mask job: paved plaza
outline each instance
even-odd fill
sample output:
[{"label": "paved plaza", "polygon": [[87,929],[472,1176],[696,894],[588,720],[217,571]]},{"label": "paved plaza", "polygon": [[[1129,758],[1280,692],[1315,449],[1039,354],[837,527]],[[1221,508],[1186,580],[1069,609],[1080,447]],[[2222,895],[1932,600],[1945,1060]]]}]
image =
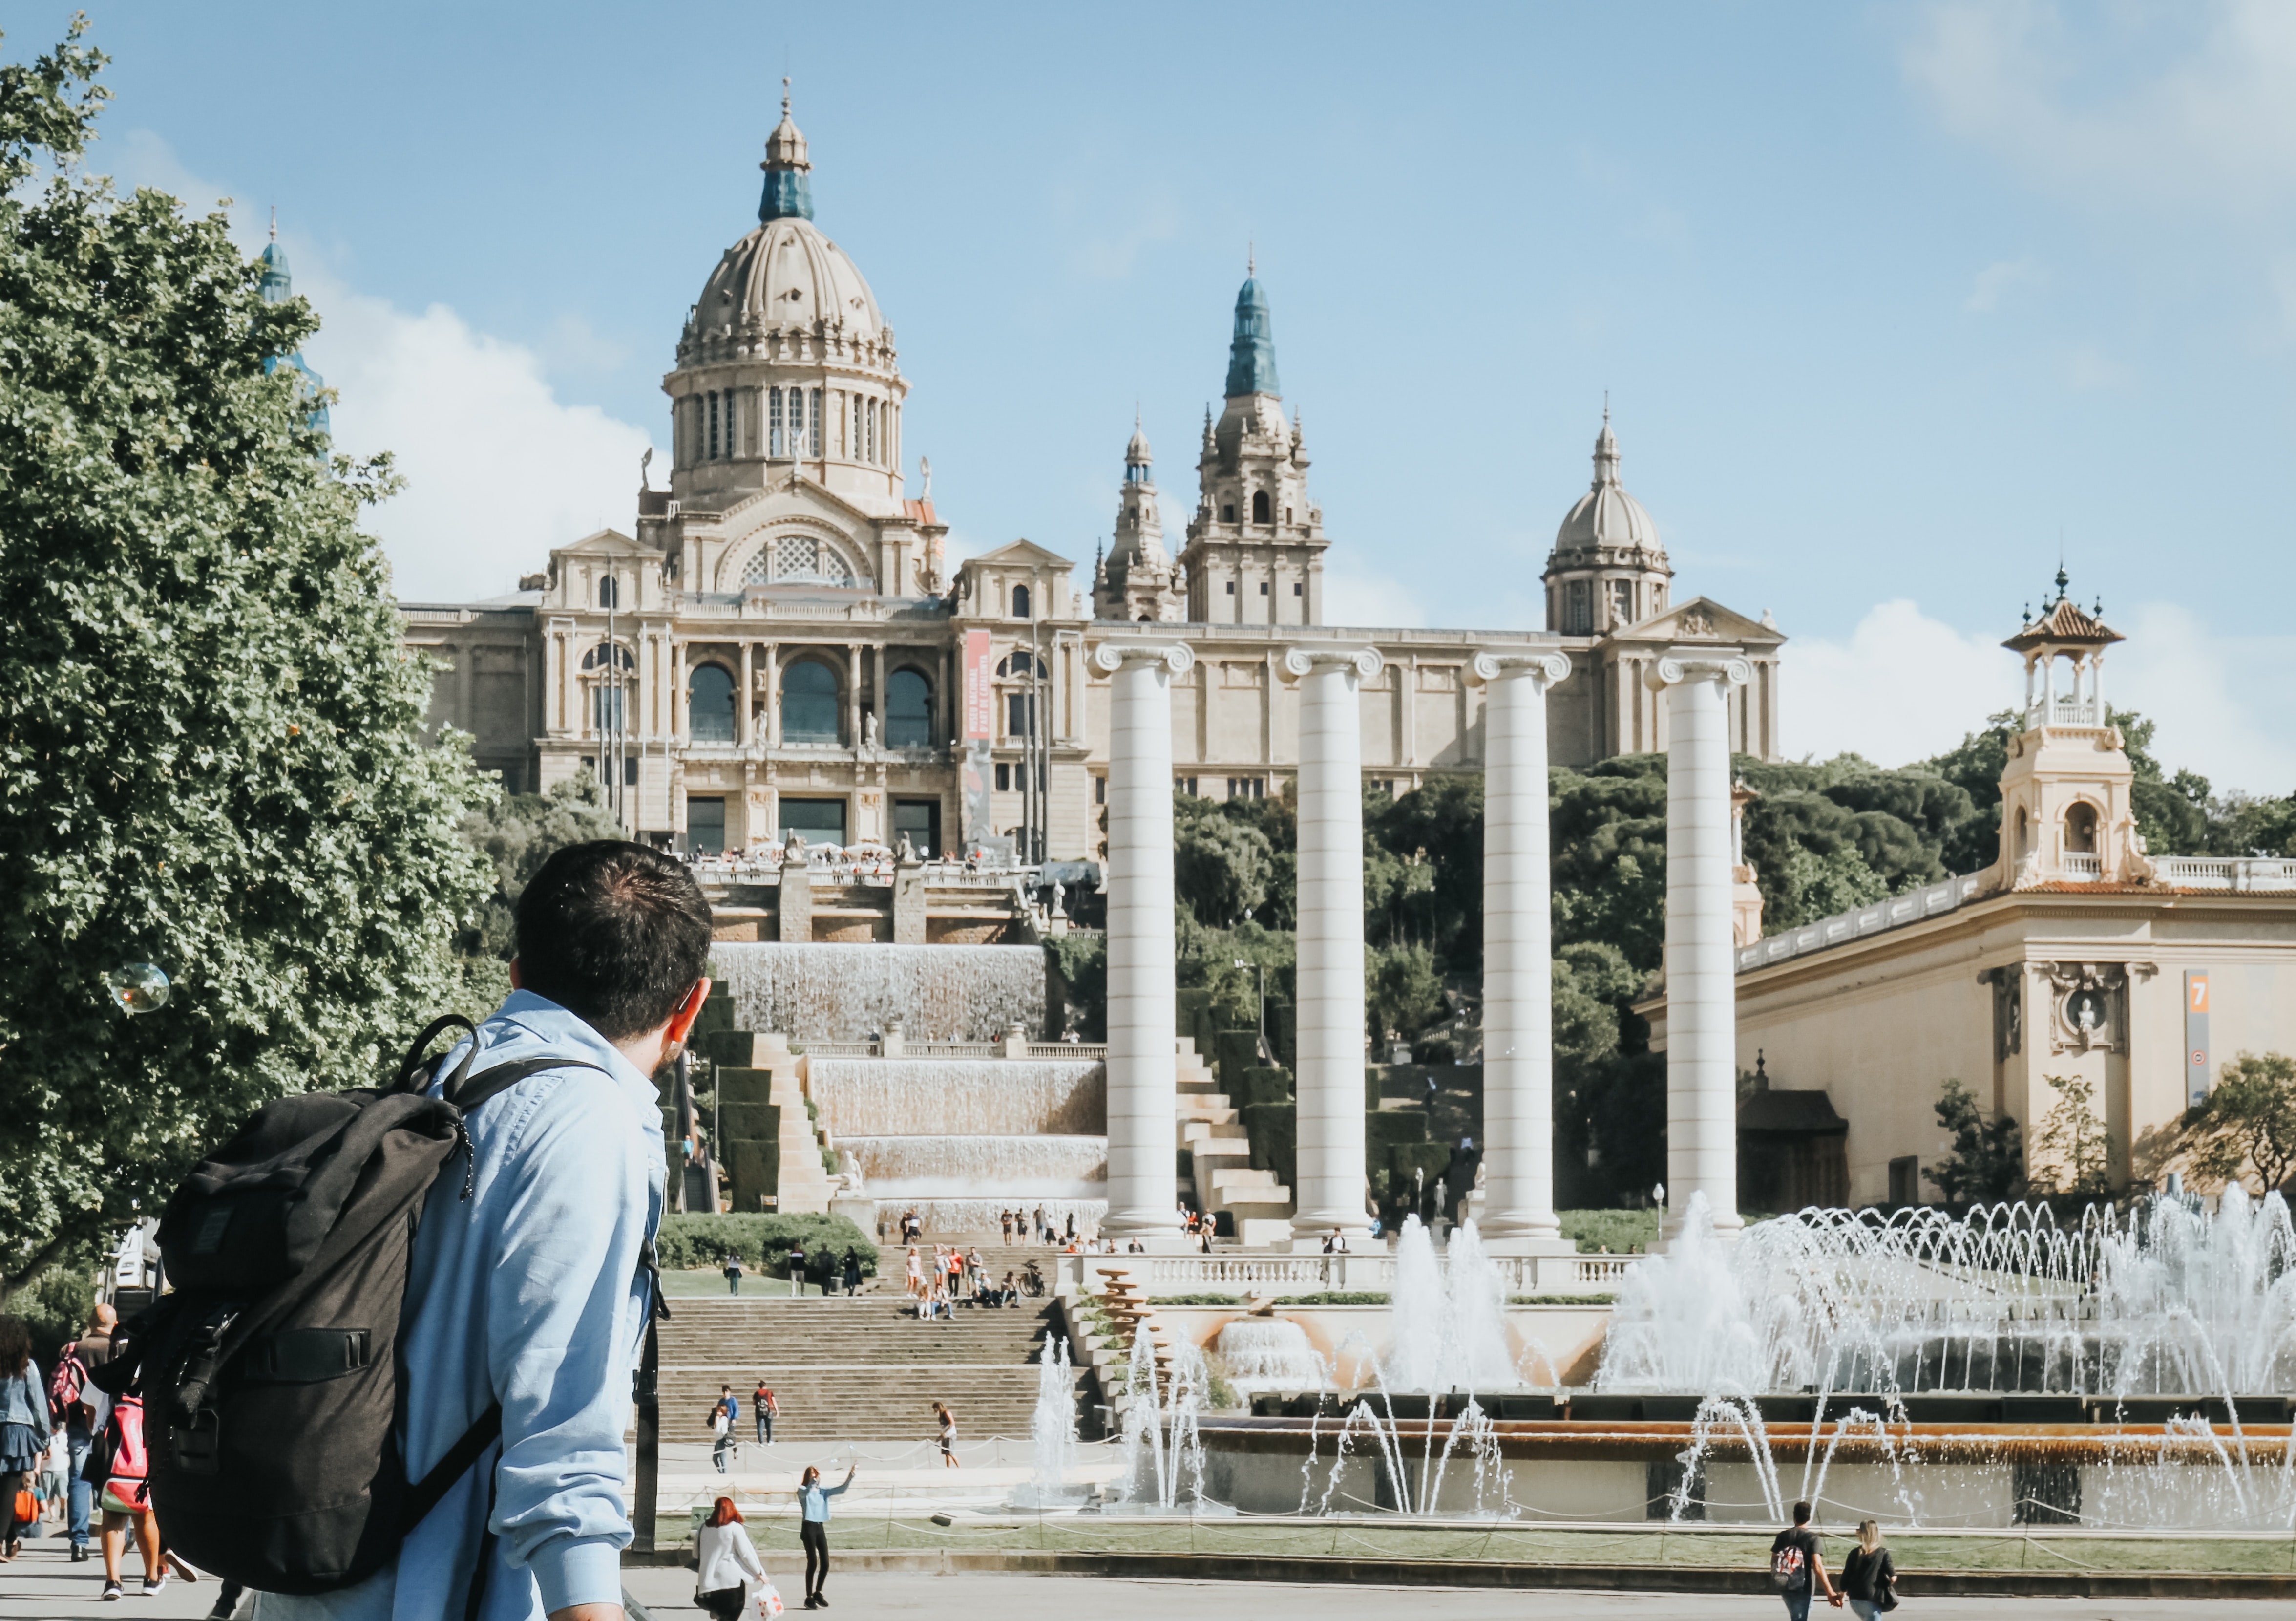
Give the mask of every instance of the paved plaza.
[{"label": "paved plaza", "polygon": [[[971,1572],[947,1575],[853,1572],[832,1579],[832,1609],[853,1617],[931,1616],[940,1621],[1069,1621],[1088,1614],[1099,1621],[1163,1621],[1175,1615],[1250,1614],[1256,1621],[1325,1621],[1341,1594],[1329,1585],[1161,1581]],[[1359,1616],[1390,1614],[1431,1621],[1719,1621],[1776,1617],[1783,1608],[1771,1597],[1470,1591],[1349,1585],[1349,1608]],[[102,1602],[100,1563],[66,1563],[61,1544],[35,1543],[18,1560],[0,1570],[0,1621],[124,1616],[177,1621],[206,1616],[217,1592],[213,1581],[172,1582],[161,1593],[146,1599],[131,1576],[125,1600]],[[1915,1592],[1906,1600],[1925,1621],[1998,1617],[2012,1609],[2029,1621],[2162,1621],[2169,1617],[2266,1615],[2266,1605],[2232,1600],[2112,1600],[1921,1597]],[[696,1617],[690,1569],[642,1569],[627,1573],[627,1590],[653,1617]],[[790,1598],[802,1591],[800,1566],[769,1556],[767,1568]]]}]

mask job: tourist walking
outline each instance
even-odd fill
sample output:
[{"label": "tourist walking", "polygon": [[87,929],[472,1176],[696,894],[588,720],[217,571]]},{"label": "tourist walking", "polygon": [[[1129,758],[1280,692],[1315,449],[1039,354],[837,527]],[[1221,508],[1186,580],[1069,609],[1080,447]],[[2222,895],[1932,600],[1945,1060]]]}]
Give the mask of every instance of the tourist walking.
[{"label": "tourist walking", "polygon": [[960,1467],[954,1450],[956,1430],[955,1422],[949,1408],[943,1402],[936,1401],[931,1404],[938,1419],[938,1443],[945,1469]]},{"label": "tourist walking", "polygon": [[1013,1241],[1014,1230],[1014,1214],[1008,1207],[1000,1213],[1000,1218],[1003,1243],[1007,1247],[1011,1247]]},{"label": "tourist walking", "polygon": [[966,1262],[969,1273],[969,1285],[971,1292],[977,1301],[987,1289],[989,1282],[987,1264],[979,1247],[974,1245]]},{"label": "tourist walking", "polygon": [[1857,1546],[1851,1550],[1845,1561],[1840,1589],[1859,1621],[1871,1621],[1886,1608],[1895,1608],[1894,1561],[1876,1520],[1867,1519],[1860,1523],[1857,1529]]},{"label": "tourist walking", "polygon": [[696,1535],[695,1555],[697,1570],[696,1605],[717,1621],[734,1621],[747,1612],[753,1592],[768,1582],[743,1520],[731,1497],[718,1497],[712,1513]]},{"label": "tourist walking", "polygon": [[5,1518],[5,1538],[0,1538],[0,1562],[13,1559],[20,1551],[20,1535],[26,1525],[16,1518],[19,1494],[29,1488],[52,1439],[52,1422],[45,1387],[32,1354],[29,1328],[20,1317],[0,1314],[0,1518]]},{"label": "tourist walking", "polygon": [[734,1426],[738,1417],[738,1402],[729,1386],[721,1385],[721,1394],[710,1411],[709,1419],[714,1438],[712,1461],[718,1473],[728,1473],[728,1461],[734,1446]]},{"label": "tourist walking", "polygon": [[857,1463],[850,1466],[845,1482],[834,1488],[822,1486],[819,1468],[809,1465],[805,1469],[800,1483],[801,1542],[806,1556],[806,1609],[824,1608],[828,1605],[824,1589],[830,1565],[825,1529],[832,1515],[829,1499],[850,1488],[857,1470]]},{"label": "tourist walking", "polygon": [[757,1441],[763,1445],[772,1444],[774,1421],[778,1414],[777,1402],[774,1393],[761,1376],[753,1394],[753,1417]]},{"label": "tourist walking", "polygon": [[857,1250],[849,1249],[845,1255],[843,1263],[843,1281],[846,1294],[849,1296],[857,1296],[865,1280]]},{"label": "tourist walking", "polygon": [[113,1401],[91,1467],[102,1481],[97,1505],[102,1512],[100,1537],[105,1579],[102,1598],[113,1600],[122,1595],[120,1574],[127,1538],[132,1529],[144,1566],[143,1592],[148,1595],[162,1591],[168,1582],[168,1568],[149,1495],[149,1459],[144,1440],[143,1403],[137,1395],[120,1395]]},{"label": "tourist walking", "polygon": [[912,1243],[906,1253],[906,1291],[913,1299],[921,1300],[923,1294],[923,1278],[922,1259],[915,1245]]},{"label": "tourist walking", "polygon": [[1792,1526],[1776,1535],[1770,1553],[1773,1587],[1782,1596],[1790,1621],[1807,1621],[1814,1597],[1823,1595],[1830,1604],[1838,1602],[1836,1592],[1824,1569],[1819,1539],[1808,1527],[1812,1511],[1810,1503],[1798,1501],[1792,1507]]},{"label": "tourist walking", "polygon": [[1033,1211],[1033,1230],[1034,1241],[1039,1244],[1049,1243],[1050,1232],[1044,1206],[1037,1205]]},{"label": "tourist walking", "polygon": [[728,1281],[730,1295],[738,1296],[743,1271],[742,1257],[736,1252],[727,1251],[722,1270]]},{"label": "tourist walking", "polygon": [[118,1321],[116,1310],[106,1302],[94,1305],[80,1338],[63,1346],[51,1386],[52,1409],[59,1401],[64,1406],[68,1455],[67,1484],[70,1562],[83,1562],[89,1558],[94,1485],[84,1475],[86,1459],[108,1417],[111,1397],[87,1380],[88,1372],[110,1360]]}]

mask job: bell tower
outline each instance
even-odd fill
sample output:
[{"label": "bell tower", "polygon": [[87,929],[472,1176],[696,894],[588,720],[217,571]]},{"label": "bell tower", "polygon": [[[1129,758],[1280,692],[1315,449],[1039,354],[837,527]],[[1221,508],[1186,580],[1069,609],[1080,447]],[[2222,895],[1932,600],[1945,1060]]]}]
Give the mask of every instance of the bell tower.
[{"label": "bell tower", "polygon": [[1092,588],[1095,618],[1141,622],[1178,622],[1184,616],[1184,581],[1165,548],[1149,445],[1136,412],[1135,432],[1128,443],[1111,549],[1096,569]]},{"label": "bell tower", "polygon": [[2086,612],[2067,597],[2068,576],[2062,566],[2055,576],[2056,597],[2002,646],[2023,656],[2027,685],[2020,733],[2012,742],[2002,778],[2003,814],[1997,878],[2001,887],[2022,889],[2057,885],[2144,883],[2153,876],[2135,822],[2132,800],[2133,770],[2118,728],[2110,724],[2101,679],[2105,648],[2125,638],[2101,621],[2101,605]]},{"label": "bell tower", "polygon": [[1298,419],[1286,423],[1282,407],[1268,301],[1251,265],[1237,297],[1223,412],[1215,424],[1208,409],[1199,463],[1200,496],[1181,560],[1186,575],[1189,620],[1197,622],[1310,625],[1321,622],[1321,559],[1325,545],[1319,510],[1309,498],[1305,478],[1309,463]]}]

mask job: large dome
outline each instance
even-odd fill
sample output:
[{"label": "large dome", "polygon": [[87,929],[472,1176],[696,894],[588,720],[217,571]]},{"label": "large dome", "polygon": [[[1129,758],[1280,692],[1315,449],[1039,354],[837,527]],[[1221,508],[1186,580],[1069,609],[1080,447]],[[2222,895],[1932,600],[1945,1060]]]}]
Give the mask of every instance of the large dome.
[{"label": "large dome", "polygon": [[1554,547],[1557,554],[1601,550],[1648,552],[1664,555],[1655,523],[1642,505],[1623,489],[1619,472],[1620,456],[1606,414],[1594,452],[1595,475],[1591,489],[1568,513],[1558,531]]},{"label": "large dome", "polygon": [[810,328],[818,321],[841,329],[849,338],[873,337],[884,328],[881,310],[865,277],[847,255],[806,218],[783,216],[758,226],[726,253],[707,281],[694,316],[702,332]]}]

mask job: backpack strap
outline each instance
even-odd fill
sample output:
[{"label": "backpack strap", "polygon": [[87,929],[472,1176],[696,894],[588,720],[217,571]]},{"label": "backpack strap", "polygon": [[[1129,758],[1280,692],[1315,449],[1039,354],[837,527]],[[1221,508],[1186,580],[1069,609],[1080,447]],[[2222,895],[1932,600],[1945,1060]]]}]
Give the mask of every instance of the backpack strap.
[{"label": "backpack strap", "polygon": [[439,1036],[448,1030],[458,1027],[472,1039],[475,1049],[477,1030],[472,1021],[461,1015],[449,1013],[436,1018],[414,1040],[389,1090],[421,1090],[427,1085],[430,1073],[423,1068],[422,1061],[427,1049]]},{"label": "backpack strap", "polygon": [[499,1403],[492,1403],[420,1481],[411,1485],[402,1502],[399,1533],[403,1541],[440,1502],[447,1491],[500,1436],[503,1412]]},{"label": "backpack strap", "polygon": [[579,1059],[549,1057],[512,1061],[468,1076],[449,1077],[445,1089],[446,1099],[466,1115],[534,1074],[562,1069],[587,1069],[608,1074],[603,1066]]}]

